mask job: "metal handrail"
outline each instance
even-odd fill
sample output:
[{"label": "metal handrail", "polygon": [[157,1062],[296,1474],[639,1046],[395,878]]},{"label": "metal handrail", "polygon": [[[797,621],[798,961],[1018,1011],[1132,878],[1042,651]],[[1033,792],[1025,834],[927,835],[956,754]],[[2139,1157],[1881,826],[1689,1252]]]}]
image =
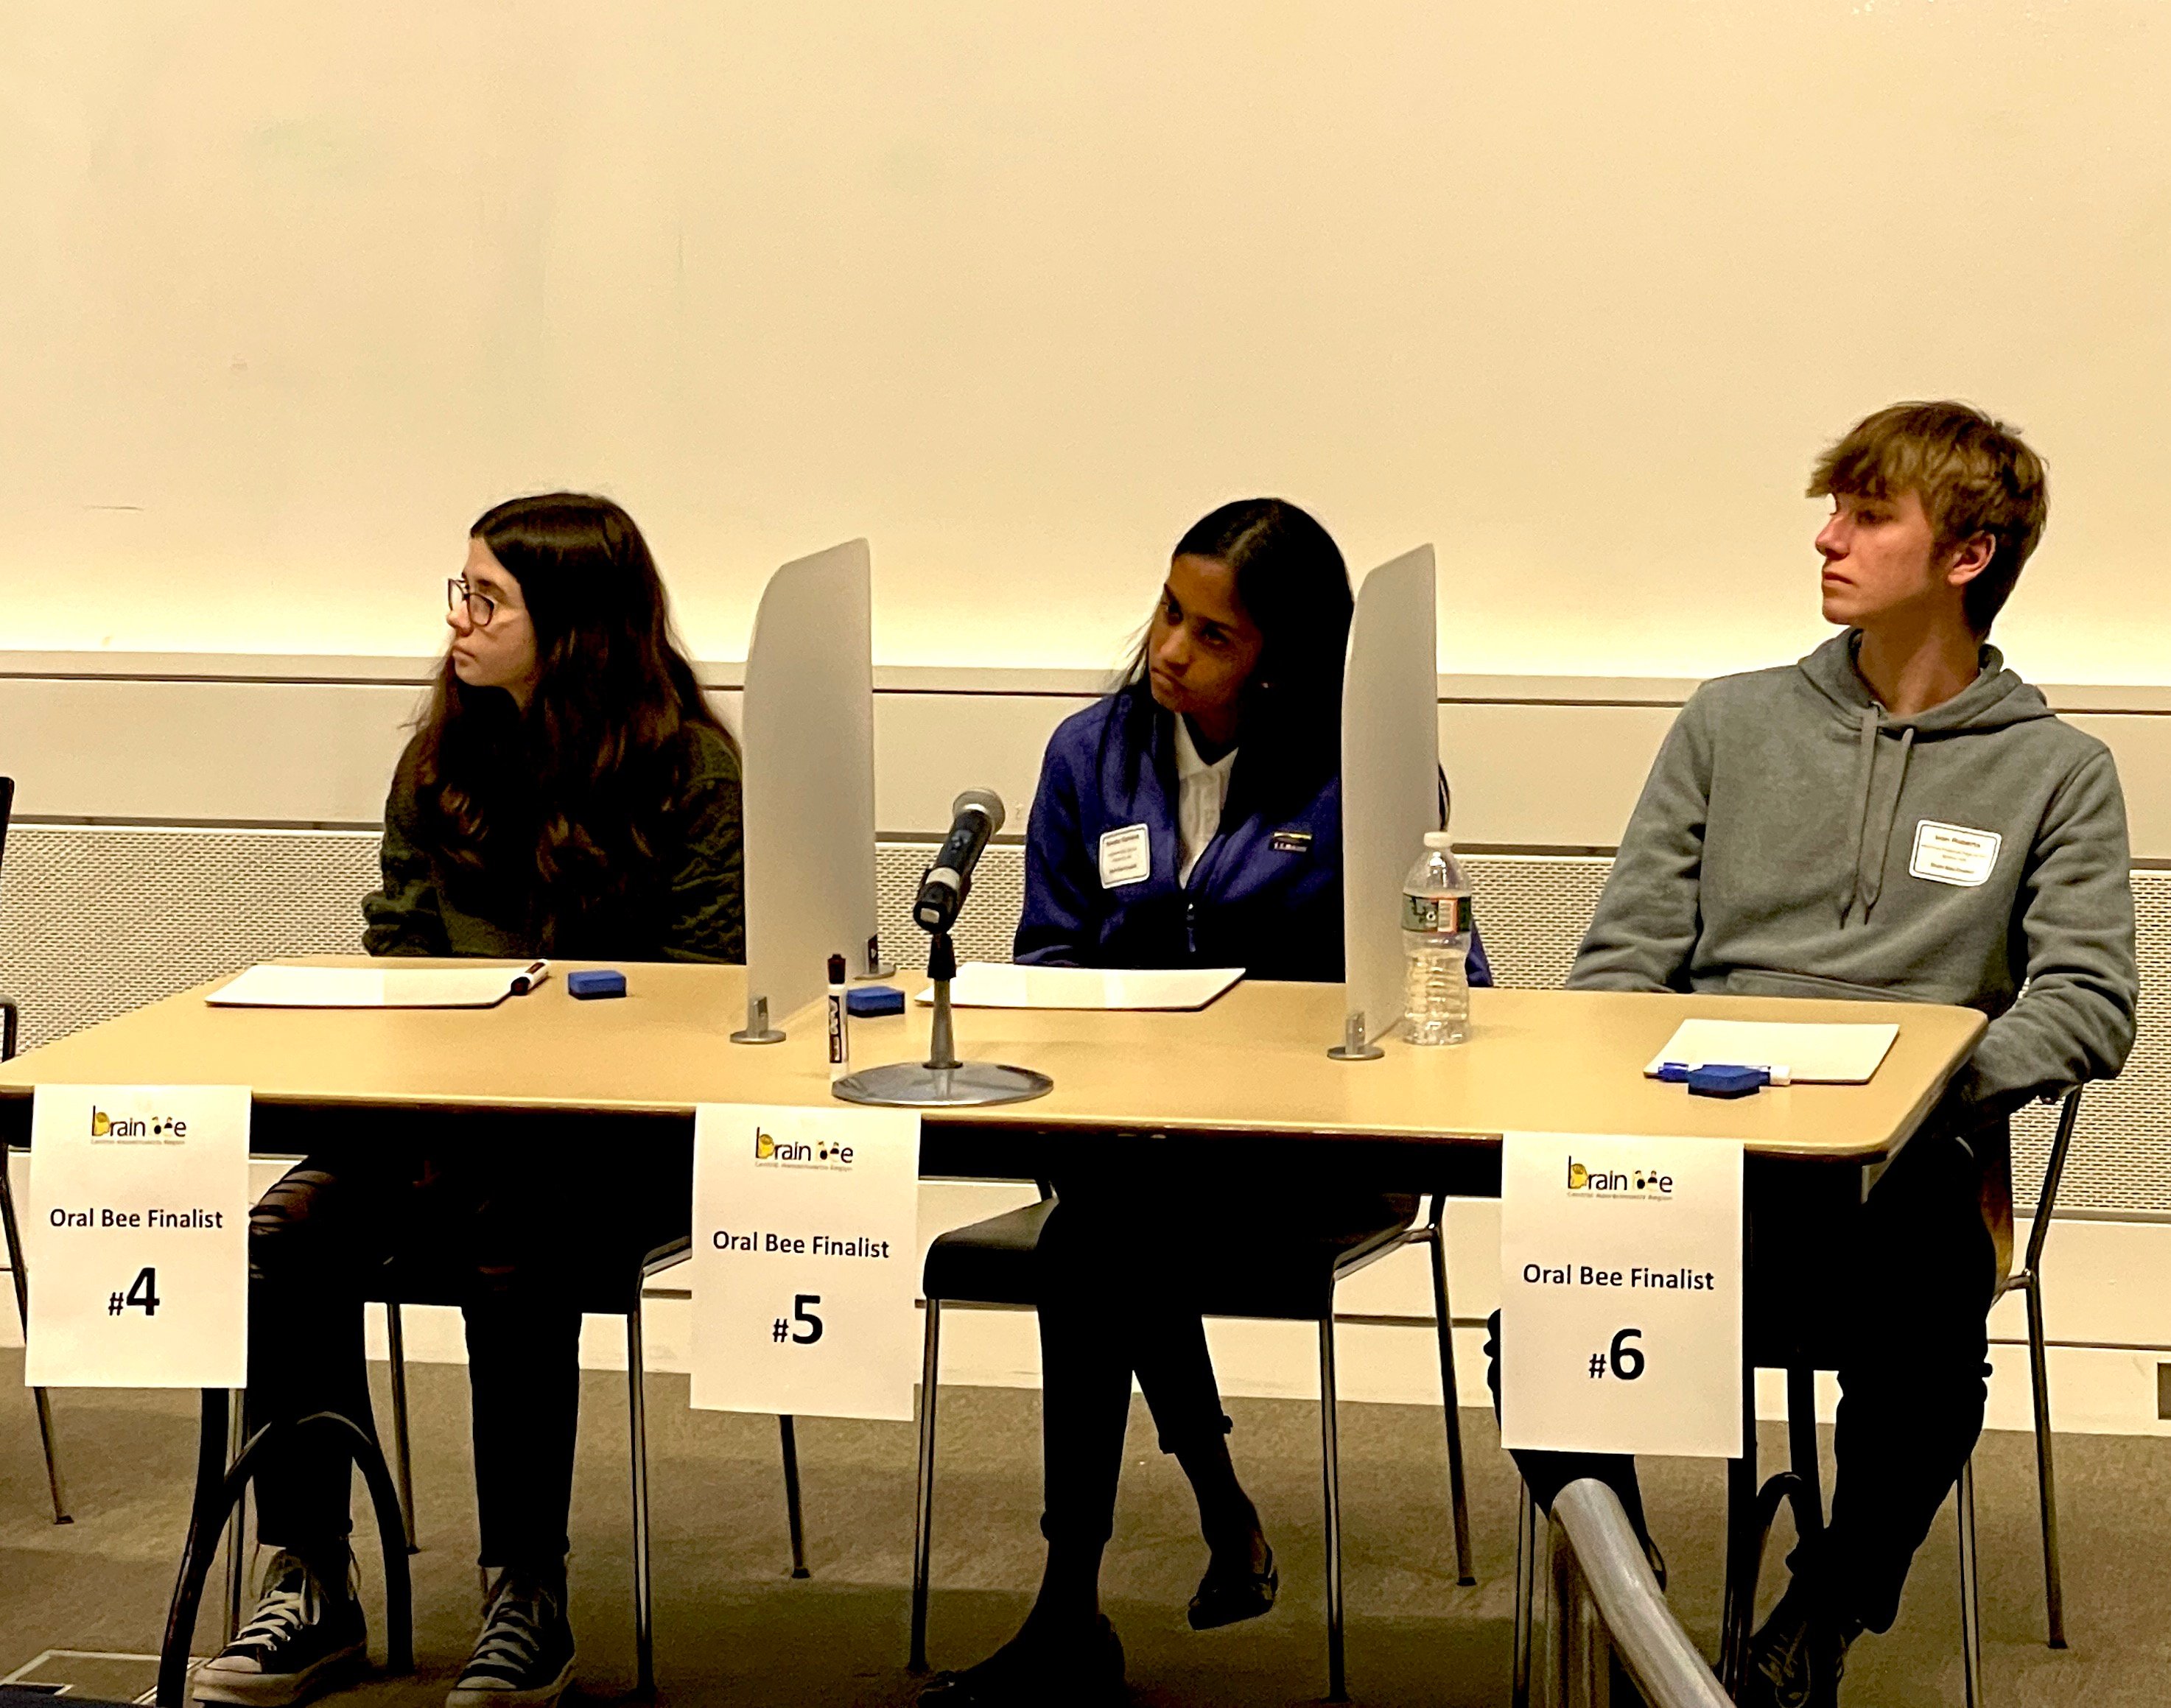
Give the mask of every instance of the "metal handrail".
[{"label": "metal handrail", "polygon": [[1558,1708],[1600,1708],[1610,1700],[1611,1658],[1616,1655],[1651,1708],[1732,1708],[1699,1650],[1674,1617],[1617,1494],[1601,1480],[1588,1477],[1567,1485],[1553,1502],[1552,1534],[1555,1593],[1551,1665],[1542,1701]]}]

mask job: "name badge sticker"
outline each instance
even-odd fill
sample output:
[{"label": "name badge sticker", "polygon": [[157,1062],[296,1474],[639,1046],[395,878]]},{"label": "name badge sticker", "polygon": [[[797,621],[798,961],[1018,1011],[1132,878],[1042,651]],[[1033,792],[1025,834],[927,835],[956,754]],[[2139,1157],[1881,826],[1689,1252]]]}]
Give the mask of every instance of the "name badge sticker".
[{"label": "name badge sticker", "polygon": [[1925,820],[1918,822],[1909,868],[1911,876],[1959,887],[1980,887],[1991,877],[2002,847],[2002,834],[1954,824]]},{"label": "name badge sticker", "polygon": [[1104,889],[1123,887],[1148,881],[1152,872],[1149,827],[1140,822],[1103,833],[1098,843],[1098,869]]}]

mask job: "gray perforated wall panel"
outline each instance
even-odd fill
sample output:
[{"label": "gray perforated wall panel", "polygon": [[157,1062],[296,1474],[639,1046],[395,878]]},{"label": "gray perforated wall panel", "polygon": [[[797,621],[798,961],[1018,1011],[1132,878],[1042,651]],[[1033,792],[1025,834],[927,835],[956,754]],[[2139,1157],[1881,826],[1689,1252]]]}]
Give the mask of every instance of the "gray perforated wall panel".
[{"label": "gray perforated wall panel", "polygon": [[[0,881],[0,992],[20,1002],[26,1049],[265,957],[360,949],[359,897],[376,884],[374,833],[15,826]],[[2171,872],[2135,873],[2143,980],[2140,1039],[2121,1079],[2092,1089],[2060,1202],[2066,1210],[2171,1212]],[[1500,981],[1525,988],[1556,987],[1564,977],[1611,865],[1603,857],[1470,855],[1482,928]],[[1006,960],[1022,900],[1022,848],[999,843],[985,854],[957,943],[962,959]],[[909,908],[930,850],[926,843],[883,843],[877,859],[880,919],[886,953],[905,967],[924,966],[925,938],[910,922]],[[2050,1133],[2051,1111],[2029,1110],[2016,1125],[2016,1189],[2024,1203],[2034,1202]]]}]

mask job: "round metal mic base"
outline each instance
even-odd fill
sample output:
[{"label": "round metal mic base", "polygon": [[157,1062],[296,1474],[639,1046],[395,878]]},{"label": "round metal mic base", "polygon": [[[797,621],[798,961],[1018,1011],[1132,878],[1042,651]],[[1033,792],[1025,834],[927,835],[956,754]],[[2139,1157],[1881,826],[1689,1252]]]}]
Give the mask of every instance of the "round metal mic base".
[{"label": "round metal mic base", "polygon": [[774,1027],[759,1031],[744,1029],[734,1031],[729,1035],[729,1041],[737,1044],[755,1045],[775,1044],[785,1041],[787,1034]]},{"label": "round metal mic base", "polygon": [[917,1062],[892,1063],[863,1069],[832,1084],[832,1095],[844,1100],[870,1106],[930,1108],[982,1106],[1027,1100],[1044,1095],[1053,1089],[1053,1079],[1039,1072],[1006,1065],[968,1062],[952,1068],[933,1068]]}]

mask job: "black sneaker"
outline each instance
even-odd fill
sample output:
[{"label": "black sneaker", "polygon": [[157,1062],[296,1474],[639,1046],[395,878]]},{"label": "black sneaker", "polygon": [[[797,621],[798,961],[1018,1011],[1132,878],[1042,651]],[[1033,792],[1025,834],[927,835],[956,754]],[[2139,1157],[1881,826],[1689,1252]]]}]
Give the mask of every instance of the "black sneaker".
[{"label": "black sneaker", "polygon": [[1739,1700],[1742,1708],[1836,1708],[1847,1650],[1863,1627],[1850,1620],[1835,1620],[1815,1611],[1798,1586],[1791,1586],[1751,1641],[1749,1665]]},{"label": "black sneaker", "polygon": [[199,1702],[245,1705],[245,1708],[284,1708],[313,1696],[366,1667],[366,1626],[363,1611],[342,1572],[337,1591],[331,1590],[297,1555],[282,1550],[275,1554],[265,1571],[262,1594],[255,1614],[224,1650],[195,1672],[190,1694]]},{"label": "black sneaker", "polygon": [[573,1681],[576,1652],[561,1583],[508,1570],[500,1576],[486,1606],[483,1629],[469,1660],[447,1700],[447,1708],[552,1708]]}]

